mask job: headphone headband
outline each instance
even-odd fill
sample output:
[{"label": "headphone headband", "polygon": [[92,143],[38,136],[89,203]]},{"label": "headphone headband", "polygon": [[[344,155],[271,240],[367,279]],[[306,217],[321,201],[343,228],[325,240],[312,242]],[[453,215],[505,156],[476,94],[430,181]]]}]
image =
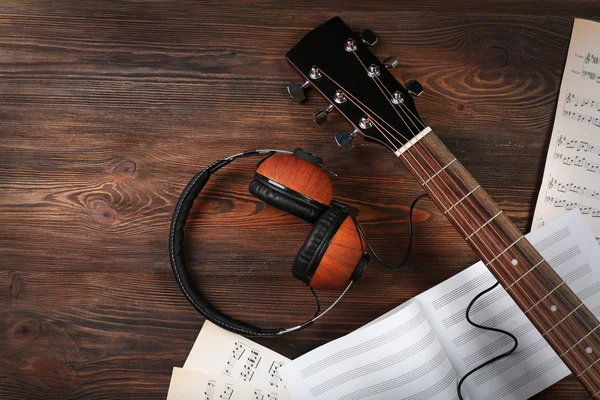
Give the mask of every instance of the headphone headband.
[{"label": "headphone headband", "polygon": [[263,329],[231,317],[216,309],[203,295],[195,284],[186,266],[183,249],[184,235],[184,230],[189,213],[195,201],[213,173],[239,158],[255,156],[267,156],[277,153],[294,154],[289,151],[273,149],[257,149],[243,152],[219,159],[195,175],[186,186],[176,205],[171,224],[169,243],[169,252],[172,269],[178,284],[180,288],[190,303],[207,319],[221,327],[248,336],[269,336],[280,335],[308,327],[317,319],[329,311],[344,295],[352,284],[352,280],[335,302],[322,313],[307,321],[297,326],[289,328],[281,328]]}]

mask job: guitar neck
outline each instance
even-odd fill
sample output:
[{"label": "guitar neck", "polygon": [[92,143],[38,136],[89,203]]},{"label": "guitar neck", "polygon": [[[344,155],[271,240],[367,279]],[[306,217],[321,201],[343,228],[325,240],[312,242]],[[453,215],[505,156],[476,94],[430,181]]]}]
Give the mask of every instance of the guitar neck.
[{"label": "guitar neck", "polygon": [[600,335],[599,322],[589,310],[557,274],[454,156],[430,129],[426,128],[414,139],[396,153],[429,195],[512,298],[569,368],[595,398],[600,398]]}]

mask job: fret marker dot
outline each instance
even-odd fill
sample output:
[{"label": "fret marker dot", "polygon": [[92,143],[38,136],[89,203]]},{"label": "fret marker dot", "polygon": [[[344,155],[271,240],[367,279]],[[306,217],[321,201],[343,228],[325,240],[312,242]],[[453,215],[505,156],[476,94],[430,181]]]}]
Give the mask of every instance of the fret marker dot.
[{"label": "fret marker dot", "polygon": [[518,264],[518,260],[516,259],[514,259],[511,261],[513,266],[514,264],[515,266]]},{"label": "fret marker dot", "polygon": [[588,346],[587,348],[586,346],[586,352],[590,354],[594,351],[593,350],[592,348]]},{"label": "fret marker dot", "polygon": [[550,308],[552,312],[558,311],[557,310],[557,306],[555,305],[551,305],[551,306]]}]

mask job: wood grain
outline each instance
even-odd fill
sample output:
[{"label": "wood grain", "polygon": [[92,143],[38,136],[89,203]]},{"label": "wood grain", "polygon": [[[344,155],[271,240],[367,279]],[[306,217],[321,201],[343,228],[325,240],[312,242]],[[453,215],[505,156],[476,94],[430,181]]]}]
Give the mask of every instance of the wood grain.
[{"label": "wood grain", "polygon": [[[311,111],[325,104],[314,95],[300,106],[289,99],[284,87],[297,76],[284,61],[285,52],[318,23],[338,14],[354,28],[369,27],[381,36],[375,52],[382,57],[395,53],[401,61],[396,77],[420,79],[426,92],[416,103],[421,115],[522,231],[529,230],[549,137],[574,16],[600,20],[600,10],[596,1],[529,0],[393,1],[308,3],[257,1],[66,1],[7,0],[0,9],[0,329],[0,399],[78,399],[165,398],[172,366],[181,366],[203,321],[180,293],[170,271],[167,247],[169,221],[177,198],[190,177],[218,157],[253,148],[305,148],[318,154],[340,178],[333,178],[335,197],[360,209],[360,219],[368,236],[388,261],[400,260],[405,250],[407,206],[422,190],[394,156],[378,146],[357,141],[355,149],[345,154],[333,142],[333,132],[346,129],[346,123],[333,114],[325,128],[312,124]],[[257,160],[247,159],[219,170],[191,214],[187,247],[197,280],[212,301],[234,316],[262,326],[291,325],[314,313],[311,293],[290,275],[291,263],[311,226],[262,204],[246,191]],[[416,208],[414,253],[403,272],[390,272],[373,263],[348,298],[310,329],[285,337],[260,342],[292,358],[345,334],[470,265],[477,258],[433,204],[425,200]],[[585,389],[570,376],[536,398],[587,399]],[[323,304],[333,300],[338,293],[322,293]]]},{"label": "wood grain", "polygon": [[326,171],[318,166],[293,155],[287,154],[275,154],[260,163],[256,171],[259,174],[299,194],[319,203],[321,207],[330,205],[333,198],[333,185]]},{"label": "wood grain", "polygon": [[328,289],[345,288],[350,280],[361,259],[366,248],[366,244],[359,235],[355,225],[350,217],[347,215],[337,231],[333,236],[318,265],[310,282],[311,287],[317,289]]}]

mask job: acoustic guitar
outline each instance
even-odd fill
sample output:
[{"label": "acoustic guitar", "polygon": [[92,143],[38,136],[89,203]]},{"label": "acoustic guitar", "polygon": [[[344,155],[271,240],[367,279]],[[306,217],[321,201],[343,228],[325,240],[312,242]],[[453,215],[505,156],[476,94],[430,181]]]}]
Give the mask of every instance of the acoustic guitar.
[{"label": "acoustic guitar", "polygon": [[395,59],[380,60],[368,49],[378,40],[372,31],[365,29],[358,33],[352,31],[341,18],[335,17],[310,32],[286,54],[287,60],[303,79],[304,84],[292,84],[287,89],[295,100],[303,102],[307,88],[312,88],[328,102],[327,107],[314,113],[316,122],[322,122],[330,112],[335,111],[345,118],[352,128],[352,133],[336,133],[336,140],[343,149],[352,148],[352,139],[357,136],[381,144],[390,150],[410,171],[435,203],[560,357],[595,399],[600,397],[600,323],[582,302],[535,249],[457,159],[418,115],[413,98],[424,90],[416,80],[401,85],[388,70],[398,65]]}]

